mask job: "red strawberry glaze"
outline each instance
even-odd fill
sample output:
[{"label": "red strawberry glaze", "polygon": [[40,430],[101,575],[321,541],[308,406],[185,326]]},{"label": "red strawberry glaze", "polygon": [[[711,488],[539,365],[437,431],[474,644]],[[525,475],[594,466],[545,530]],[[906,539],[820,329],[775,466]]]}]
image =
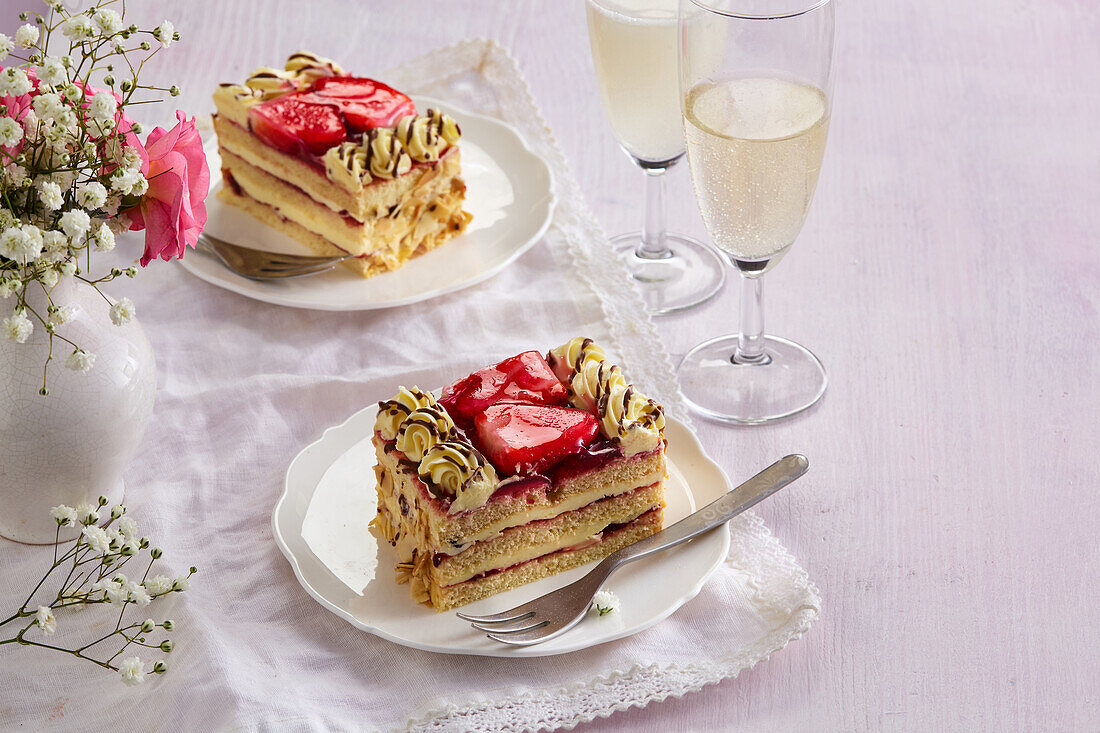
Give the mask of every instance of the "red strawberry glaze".
[{"label": "red strawberry glaze", "polygon": [[539,473],[560,462],[564,457],[582,450],[594,440],[599,433],[599,423],[591,413],[569,407],[532,404],[500,403],[489,407],[475,417],[475,427],[481,451],[503,475],[531,475]]},{"label": "red strawberry glaze", "polygon": [[354,77],[322,77],[306,90],[284,95],[255,105],[249,109],[249,126],[253,133],[265,143],[285,153],[309,159],[314,166],[321,164],[318,159],[329,149],[374,127],[392,127],[400,117],[416,113],[415,105],[408,96],[374,80]]},{"label": "red strawberry glaze", "polygon": [[445,388],[439,401],[448,411],[456,423],[468,428],[479,414],[498,402],[507,402],[563,406],[569,401],[567,391],[554,374],[544,357],[538,351],[528,351],[479,370]]},{"label": "red strawberry glaze", "polygon": [[345,117],[350,131],[359,132],[378,127],[393,127],[401,117],[416,114],[416,107],[409,97],[380,82],[371,79],[352,77],[324,77],[314,83],[311,90],[317,97],[334,101]]},{"label": "red strawberry glaze", "polygon": [[332,147],[346,140],[347,132],[343,117],[335,106],[313,103],[307,93],[296,93],[287,95],[256,105],[249,110],[250,127],[255,135],[268,145],[288,154],[299,156],[306,154],[319,156]]}]

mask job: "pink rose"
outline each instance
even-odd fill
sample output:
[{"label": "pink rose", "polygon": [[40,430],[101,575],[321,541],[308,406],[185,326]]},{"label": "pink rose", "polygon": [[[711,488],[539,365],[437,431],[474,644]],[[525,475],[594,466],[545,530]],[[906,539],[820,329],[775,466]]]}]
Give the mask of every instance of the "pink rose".
[{"label": "pink rose", "polygon": [[158,127],[151,131],[144,146],[142,173],[148,179],[149,187],[139,206],[127,212],[132,219],[131,231],[146,230],[145,250],[140,262],[143,267],[158,256],[166,261],[183,257],[186,247],[194,247],[207,219],[205,199],[209,189],[210,175],[200,136],[195,127],[194,118],[188,121],[183,113],[177,111],[178,123],[170,132]]}]

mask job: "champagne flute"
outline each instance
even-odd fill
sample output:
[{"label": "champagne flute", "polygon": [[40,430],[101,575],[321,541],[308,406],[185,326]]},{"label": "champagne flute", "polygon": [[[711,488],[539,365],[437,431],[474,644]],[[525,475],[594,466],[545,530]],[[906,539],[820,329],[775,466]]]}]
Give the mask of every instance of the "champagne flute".
[{"label": "champagne flute", "polygon": [[612,237],[612,245],[625,260],[631,274],[641,290],[649,313],[668,313],[699,304],[714,295],[724,283],[726,267],[715,249],[684,235],[669,233],[666,227],[665,172],[684,155],[684,137],[680,115],[677,40],[678,0],[586,0],[589,33],[592,55],[606,116],[621,147],[645,174],[645,217],[641,232]]},{"label": "champagne flute", "polygon": [[[757,424],[788,416],[812,406],[825,392],[827,378],[821,362],[807,349],[786,339],[763,335],[762,277],[786,254],[801,230],[816,187],[830,120],[834,17],[832,0],[680,0],[680,81],[688,159],[697,201],[710,236],[742,276],[740,333],[709,340],[687,353],[679,368],[680,384],[689,403],[702,414],[727,422]],[[720,61],[698,62],[699,47],[692,39],[703,33],[724,38]]]}]

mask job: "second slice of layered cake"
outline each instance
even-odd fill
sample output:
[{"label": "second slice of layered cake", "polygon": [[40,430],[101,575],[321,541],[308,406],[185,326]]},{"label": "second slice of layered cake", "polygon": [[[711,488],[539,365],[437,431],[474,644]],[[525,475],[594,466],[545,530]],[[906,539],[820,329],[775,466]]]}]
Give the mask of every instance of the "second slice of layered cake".
[{"label": "second slice of layered cake", "polygon": [[224,184],[217,197],[324,255],[355,254],[342,264],[366,277],[398,268],[411,258],[434,249],[464,231],[471,217],[462,209],[466,188],[461,173],[458,124],[436,108],[418,112],[410,97],[376,80],[348,75],[335,62],[307,53],[292,54],[282,69],[260,67],[242,83],[221,84],[213,96],[218,111],[214,118]]},{"label": "second slice of layered cake", "polygon": [[525,352],[478,371],[445,388],[440,399],[418,388],[401,388],[393,399],[380,403],[374,434],[378,508],[371,530],[397,550],[397,581],[409,583],[413,598],[441,612],[597,559],[662,529],[666,473],[662,407],[627,384],[621,372],[590,339],[576,338],[544,355],[536,351]]}]

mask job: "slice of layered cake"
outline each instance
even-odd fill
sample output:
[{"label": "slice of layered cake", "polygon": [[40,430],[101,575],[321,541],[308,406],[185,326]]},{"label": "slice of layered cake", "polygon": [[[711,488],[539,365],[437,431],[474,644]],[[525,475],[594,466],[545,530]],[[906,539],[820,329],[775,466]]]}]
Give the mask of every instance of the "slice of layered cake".
[{"label": "slice of layered cake", "polygon": [[293,54],[282,69],[260,68],[242,84],[221,84],[213,96],[218,113],[214,116],[224,184],[217,196],[323,255],[356,254],[343,263],[366,278],[401,266],[411,258],[431,250],[462,232],[472,217],[462,210],[465,193],[460,164],[459,125],[441,110],[427,109],[420,115],[410,97],[375,80],[347,75],[335,62],[305,53]]},{"label": "slice of layered cake", "polygon": [[602,349],[589,339],[576,338],[545,356],[536,351],[525,352],[474,373],[445,388],[439,398],[418,388],[402,388],[393,399],[380,403],[373,441],[376,451],[378,513],[370,525],[375,534],[395,548],[397,581],[410,583],[413,598],[441,612],[594,560],[661,530],[666,471],[662,407],[627,384],[619,368],[607,362]]}]

